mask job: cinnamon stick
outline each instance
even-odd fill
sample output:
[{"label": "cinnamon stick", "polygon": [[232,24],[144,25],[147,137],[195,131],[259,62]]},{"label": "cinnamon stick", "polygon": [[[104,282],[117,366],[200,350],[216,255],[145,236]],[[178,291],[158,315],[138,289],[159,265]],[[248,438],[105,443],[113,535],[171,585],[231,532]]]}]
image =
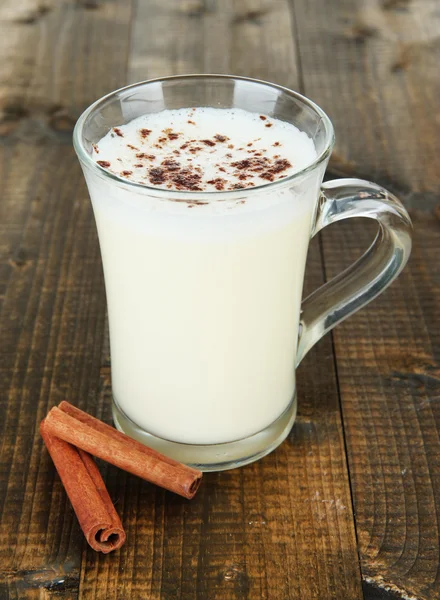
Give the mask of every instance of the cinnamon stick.
[{"label": "cinnamon stick", "polygon": [[54,407],[48,414],[45,420],[45,426],[50,434],[141,478],[190,499],[194,496],[201,482],[202,473],[165,456],[154,450],[145,446],[108,425],[64,401],[58,407]]},{"label": "cinnamon stick", "polygon": [[40,425],[41,434],[76,514],[81,527],[88,542],[92,548],[105,554],[118,549],[124,544],[126,536],[120,521],[94,459],[89,454],[54,436],[49,432],[45,420]]}]

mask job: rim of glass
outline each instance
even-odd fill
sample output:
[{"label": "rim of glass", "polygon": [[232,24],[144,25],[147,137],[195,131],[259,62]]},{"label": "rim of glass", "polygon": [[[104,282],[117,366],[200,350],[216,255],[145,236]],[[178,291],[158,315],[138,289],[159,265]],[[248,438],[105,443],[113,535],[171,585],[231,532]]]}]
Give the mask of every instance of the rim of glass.
[{"label": "rim of glass", "polygon": [[[94,102],[81,114],[76,123],[73,133],[73,142],[74,148],[80,160],[99,175],[127,188],[152,195],[171,199],[178,198],[187,200],[191,198],[193,203],[196,198],[214,199],[220,196],[231,198],[268,189],[272,190],[279,187],[286,187],[291,183],[303,177],[312,171],[328,158],[331,152],[335,141],[334,130],[331,120],[323,110],[315,103],[301,94],[283,86],[262,80],[240,76],[221,74],[184,74],[150,79],[125,86],[113,91]],[[94,161],[85,149],[82,142],[82,136],[85,123],[88,117],[109,99],[117,94],[153,83],[186,79],[213,79],[239,81],[245,81],[276,89],[301,102],[313,110],[323,121],[326,133],[325,146],[312,163],[294,174],[273,182],[264,183],[258,186],[236,190],[227,190],[223,191],[209,190],[198,192],[187,190],[182,191],[170,190],[130,181],[112,173],[99,165]]]}]

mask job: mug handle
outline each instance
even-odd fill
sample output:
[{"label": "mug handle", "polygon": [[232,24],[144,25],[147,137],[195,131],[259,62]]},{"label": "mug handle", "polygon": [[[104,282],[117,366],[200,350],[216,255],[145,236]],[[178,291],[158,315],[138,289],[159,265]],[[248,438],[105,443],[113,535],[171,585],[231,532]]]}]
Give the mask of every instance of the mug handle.
[{"label": "mug handle", "polygon": [[375,219],[379,225],[379,231],[372,245],[356,262],[340,274],[314,292],[302,302],[297,355],[297,366],[314,344],[325,334],[339,323],[377,297],[398,275],[407,263],[410,254],[412,241],[412,224],[407,211],[395,196],[380,186],[370,182],[358,179],[340,179],[327,182],[322,185],[311,236],[315,236],[323,227],[340,220],[355,217],[364,217]]}]

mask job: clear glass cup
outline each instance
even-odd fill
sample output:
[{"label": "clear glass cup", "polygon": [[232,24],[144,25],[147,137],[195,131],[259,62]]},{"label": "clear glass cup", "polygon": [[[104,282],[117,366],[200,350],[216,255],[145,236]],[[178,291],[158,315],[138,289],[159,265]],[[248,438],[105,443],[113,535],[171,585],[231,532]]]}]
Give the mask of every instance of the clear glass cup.
[{"label": "clear glass cup", "polygon": [[[215,75],[187,75],[142,82],[111,93],[88,108],[79,119],[74,132],[74,145],[87,181],[97,225],[104,270],[109,318],[114,422],[119,430],[172,457],[206,471],[232,468],[252,462],[272,451],[286,438],[294,422],[297,408],[295,369],[311,346],[335,325],[376,297],[395,279],[408,260],[411,247],[411,224],[408,214],[394,195],[374,183],[351,178],[321,184],[334,141],[333,126],[323,110],[298,93],[270,83],[239,77]],[[245,190],[204,192],[170,191],[126,181],[103,169],[92,160],[92,146],[111,129],[146,113],[192,106],[236,107],[293,123],[313,139],[318,158],[304,170],[278,181]],[[309,240],[328,224],[351,217],[368,217],[378,221],[378,235],[367,252],[347,270],[300,302]]]}]

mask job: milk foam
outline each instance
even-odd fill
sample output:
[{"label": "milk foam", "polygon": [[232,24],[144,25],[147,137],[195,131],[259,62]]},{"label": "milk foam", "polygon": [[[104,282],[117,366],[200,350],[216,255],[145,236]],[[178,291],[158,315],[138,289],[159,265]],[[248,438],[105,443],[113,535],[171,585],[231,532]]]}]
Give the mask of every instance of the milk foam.
[{"label": "milk foam", "polygon": [[100,166],[129,181],[166,189],[189,191],[220,191],[242,189],[259,186],[282,179],[303,169],[312,163],[316,157],[316,151],[312,140],[292,124],[257,113],[248,112],[238,108],[222,109],[200,107],[164,111],[139,117],[127,124],[113,127],[94,147],[93,158]]}]

